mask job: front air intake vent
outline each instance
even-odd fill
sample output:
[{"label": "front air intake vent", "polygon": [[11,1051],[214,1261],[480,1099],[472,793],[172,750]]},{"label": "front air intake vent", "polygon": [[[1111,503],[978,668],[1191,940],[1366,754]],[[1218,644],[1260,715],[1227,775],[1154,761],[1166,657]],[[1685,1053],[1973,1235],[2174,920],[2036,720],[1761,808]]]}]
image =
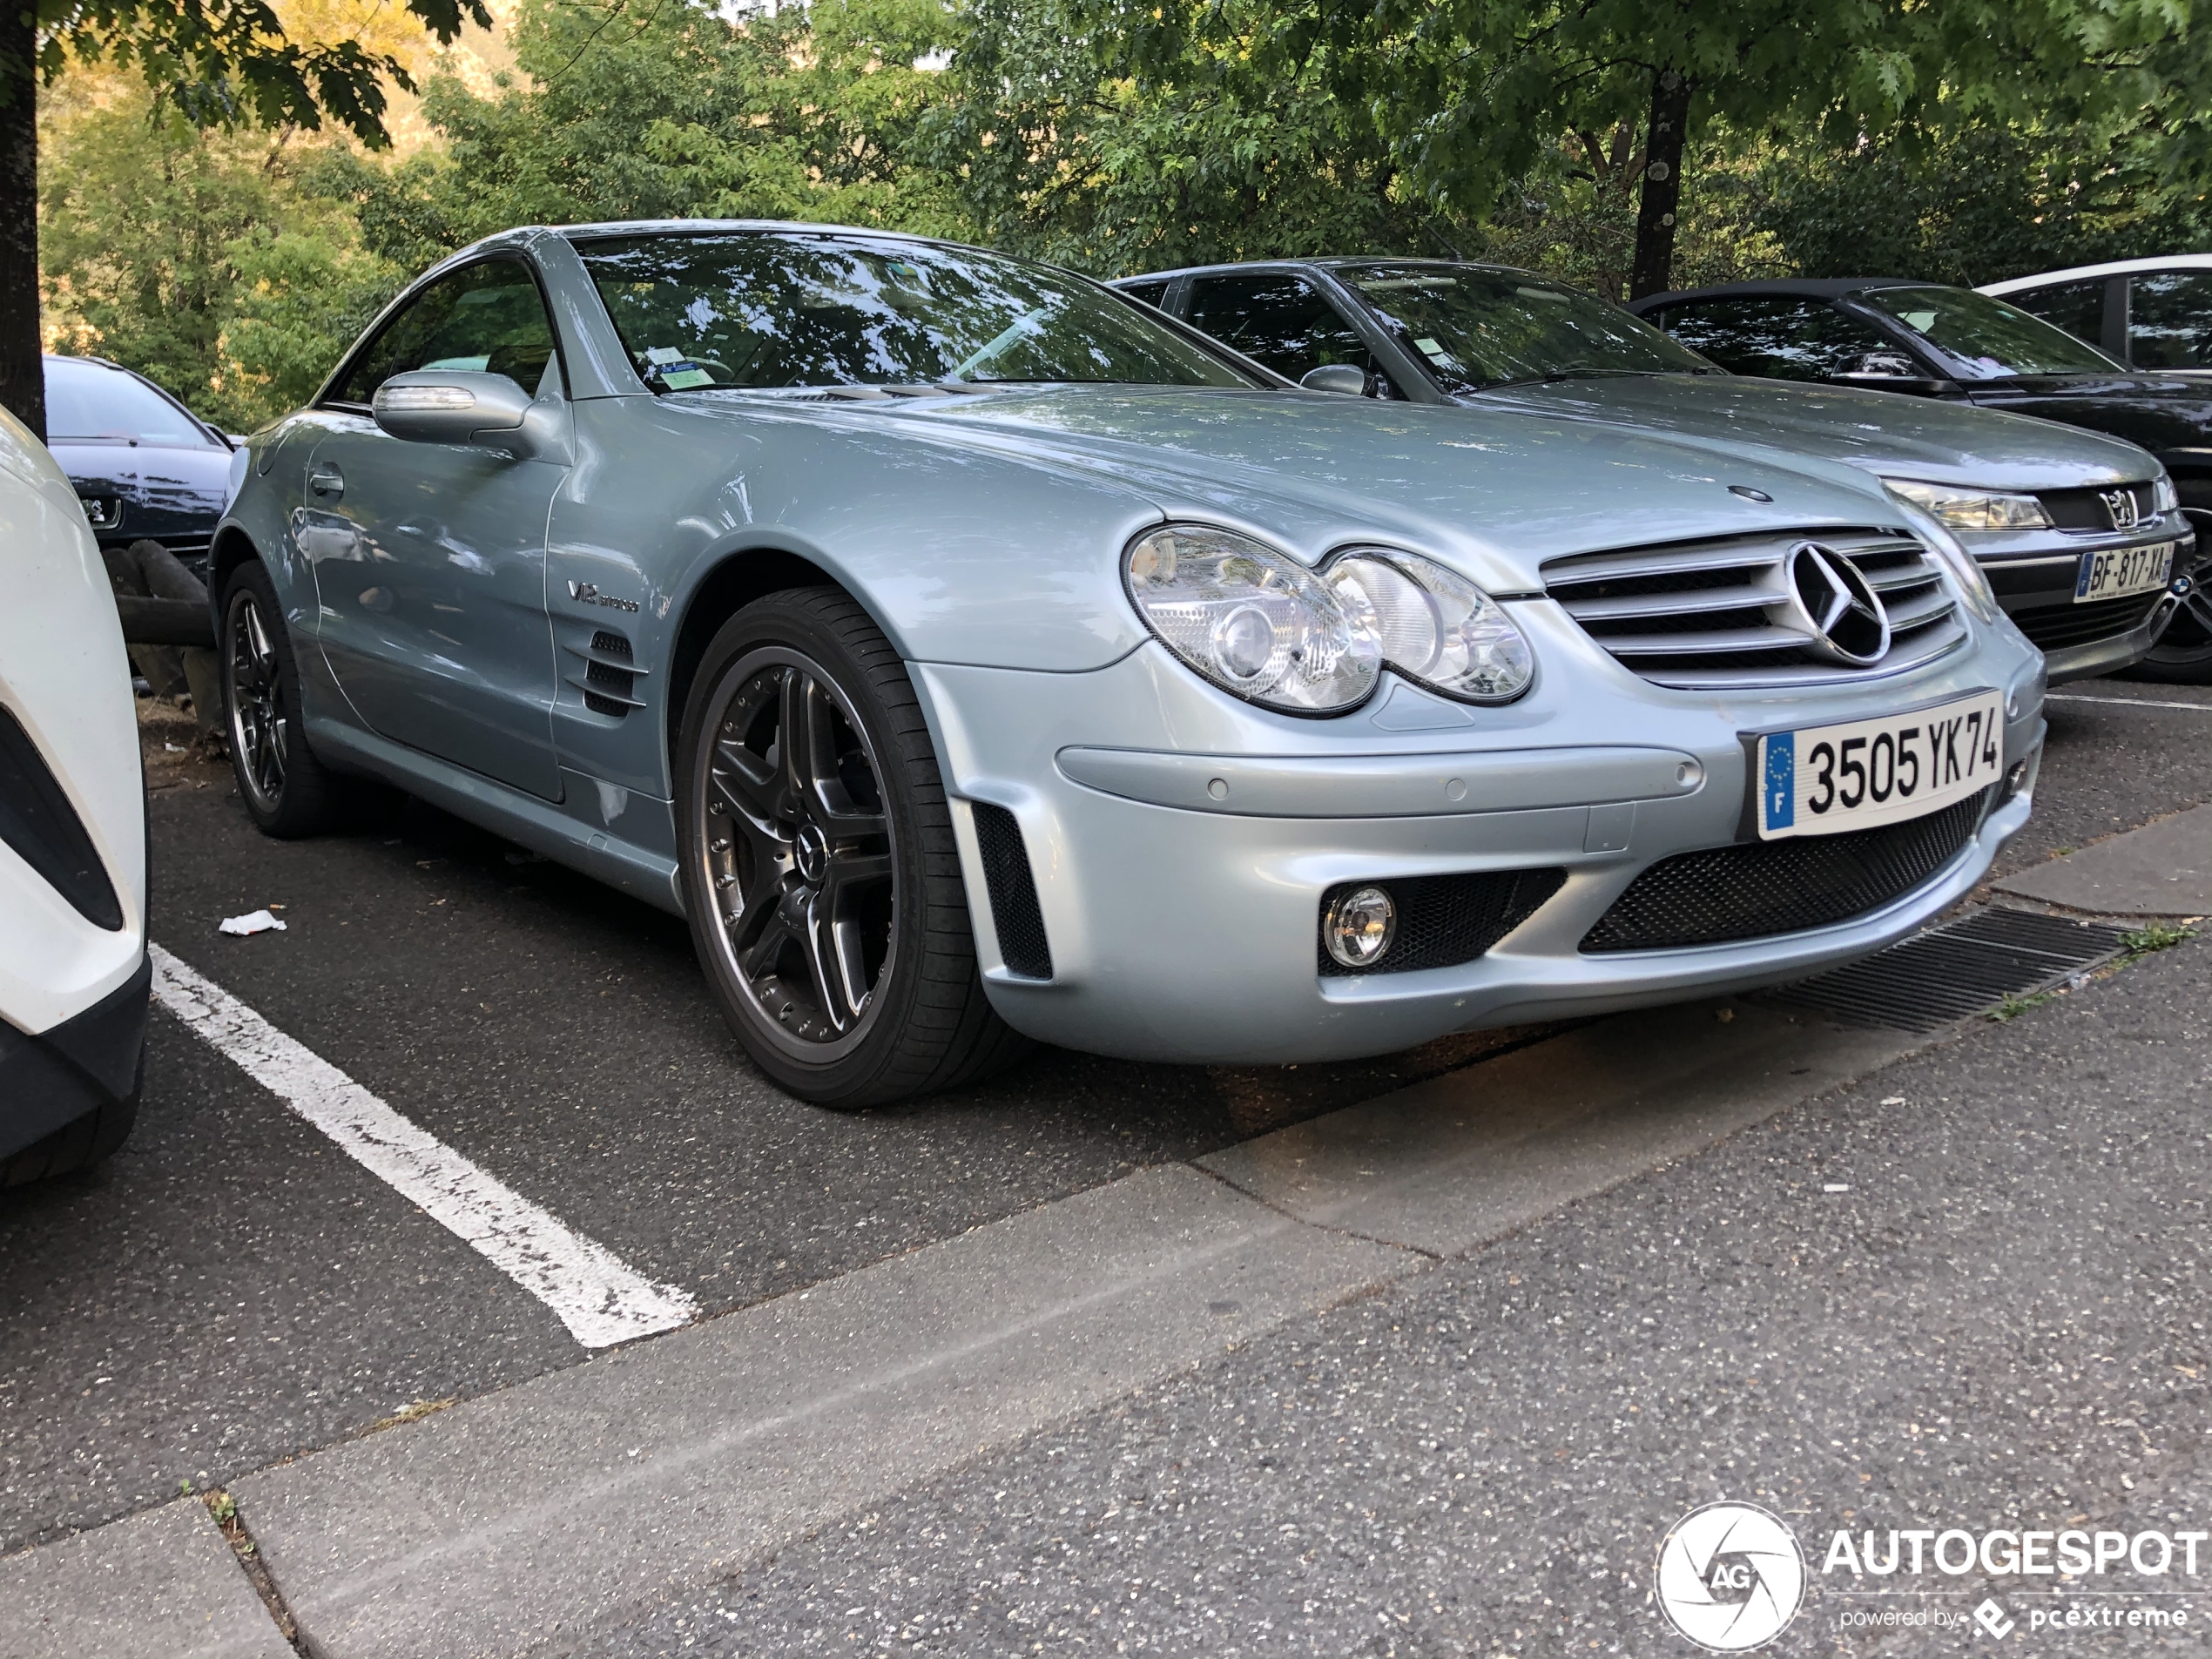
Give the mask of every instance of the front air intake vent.
[{"label": "front air intake vent", "polygon": [[11,711],[0,707],[0,839],[79,914],[99,928],[119,932],[125,922],[118,898],[81,819],[33,740]]},{"label": "front air intake vent", "polygon": [[1741,941],[1841,924],[1877,911],[1925,886],[1953,864],[1972,841],[1994,792],[1988,790],[1912,820],[1826,835],[1736,844],[1662,858],[1642,871],[1584,937],[1581,949],[1593,954],[1689,948]]},{"label": "front air intake vent", "polygon": [[1323,894],[1318,916],[1326,918],[1338,898],[1360,887],[1380,887],[1390,894],[1397,914],[1396,931],[1388,950],[1375,963],[1356,968],[1337,963],[1323,944],[1317,949],[1318,971],[1325,977],[1361,976],[1459,966],[1476,960],[1528,919],[1564,886],[1565,870],[1553,867],[1403,878],[1339,884]]},{"label": "front air intake vent", "polygon": [[978,802],[971,805],[1001,957],[1008,970],[1026,979],[1049,980],[1053,975],[1053,965],[1035,880],[1020,825],[1010,811],[1000,806]]},{"label": "front air intake vent", "polygon": [[[1967,635],[1943,570],[1919,543],[1898,531],[1823,529],[1802,532],[1779,532],[1576,556],[1548,562],[1542,571],[1548,594],[1623,665],[1651,683],[1685,689],[1754,688],[1842,681],[1916,669],[1964,644]],[[1827,647],[1807,617],[1799,550],[1808,545],[1856,569],[1887,616],[1891,637],[1885,652],[1864,664],[1844,661]]]}]

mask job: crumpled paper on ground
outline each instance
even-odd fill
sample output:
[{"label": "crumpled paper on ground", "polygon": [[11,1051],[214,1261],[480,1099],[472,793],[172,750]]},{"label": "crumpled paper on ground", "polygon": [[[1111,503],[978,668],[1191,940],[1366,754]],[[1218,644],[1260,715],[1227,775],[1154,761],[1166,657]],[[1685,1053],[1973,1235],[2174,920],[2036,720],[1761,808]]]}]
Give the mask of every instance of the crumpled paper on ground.
[{"label": "crumpled paper on ground", "polygon": [[265,908],[246,914],[224,919],[219,925],[220,933],[238,936],[246,936],[270,930],[287,931],[287,923],[275,917],[268,909]]}]

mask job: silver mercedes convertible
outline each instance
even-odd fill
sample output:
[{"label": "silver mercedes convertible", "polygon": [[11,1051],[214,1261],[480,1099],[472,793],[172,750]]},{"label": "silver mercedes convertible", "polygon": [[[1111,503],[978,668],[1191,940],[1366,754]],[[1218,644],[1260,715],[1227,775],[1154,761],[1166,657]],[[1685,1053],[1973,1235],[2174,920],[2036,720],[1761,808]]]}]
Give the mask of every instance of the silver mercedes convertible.
[{"label": "silver mercedes convertible", "polygon": [[252,440],[214,546],[213,590],[240,798],[264,831],[300,835],[344,818],[343,773],[378,777],[687,918],[719,1007],[764,1072],[808,1101],[855,1108],[975,1079],[1035,1039],[1108,1054],[1189,1062],[1289,1062],[1385,1052],[1471,1027],[1634,1006],[1788,979],[1883,946],[1966,894],[2028,814],[2042,738],[2043,670],[1952,535],[1851,467],[1521,412],[1386,405],[1304,391],[1144,306],[1071,273],[924,239],[794,225],[680,222],[517,230],[476,245],[421,277],[352,348],[316,400]]}]

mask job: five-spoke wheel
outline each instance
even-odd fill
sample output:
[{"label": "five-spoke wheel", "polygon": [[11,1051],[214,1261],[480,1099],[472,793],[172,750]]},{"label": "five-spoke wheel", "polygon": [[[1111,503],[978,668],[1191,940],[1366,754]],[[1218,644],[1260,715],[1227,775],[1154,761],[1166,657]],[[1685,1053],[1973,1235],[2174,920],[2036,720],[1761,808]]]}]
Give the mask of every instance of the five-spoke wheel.
[{"label": "five-spoke wheel", "polygon": [[975,1078],[1018,1055],[1024,1044],[989,1008],[976,965],[949,813],[929,736],[903,662],[858,604],[835,589],[811,588],[772,594],[734,616],[707,645],[688,693],[678,741],[678,800],[685,901],[700,958],[727,1020],[761,1069],[786,1089],[821,1104],[851,1108],[885,1103]]}]

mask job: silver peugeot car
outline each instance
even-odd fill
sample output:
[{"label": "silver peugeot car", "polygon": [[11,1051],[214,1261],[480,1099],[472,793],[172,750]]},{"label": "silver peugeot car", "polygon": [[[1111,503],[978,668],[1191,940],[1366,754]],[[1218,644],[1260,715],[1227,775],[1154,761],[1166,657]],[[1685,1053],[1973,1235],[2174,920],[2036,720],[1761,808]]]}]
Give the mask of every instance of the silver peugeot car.
[{"label": "silver peugeot car", "polygon": [[2054,683],[2116,671],[2152,653],[2195,589],[2196,536],[2158,458],[2126,438],[1954,401],[1894,396],[1895,388],[1925,389],[1910,357],[1858,322],[1799,301],[1783,303],[1792,327],[1751,318],[1725,358],[1732,367],[1763,350],[1782,381],[1728,372],[1627,309],[1529,272],[1452,261],[1345,258],[1246,263],[1157,273],[1116,284],[1291,378],[1318,388],[1385,398],[1521,408],[1547,417],[1590,419],[1846,462],[1878,477],[1941,520],[1981,563],[2007,614],[2044,651]]},{"label": "silver peugeot car", "polygon": [[1634,1006],[1786,979],[1885,945],[1967,893],[2028,814],[2042,738],[2043,668],[1950,533],[1851,468],[1515,411],[1387,405],[1302,391],[1144,306],[1071,273],[925,239],[794,225],[691,222],[516,230],[428,272],[368,329],[314,401],[253,437],[216,542],[214,595],[241,800],[263,830],[290,836],[343,821],[340,773],[379,777],[686,917],[719,1007],[762,1070],[804,1099],[860,1107],[978,1077],[1035,1039],[1108,1054],[1191,1062],[1292,1062],[1380,1053],[1480,1024]]}]

